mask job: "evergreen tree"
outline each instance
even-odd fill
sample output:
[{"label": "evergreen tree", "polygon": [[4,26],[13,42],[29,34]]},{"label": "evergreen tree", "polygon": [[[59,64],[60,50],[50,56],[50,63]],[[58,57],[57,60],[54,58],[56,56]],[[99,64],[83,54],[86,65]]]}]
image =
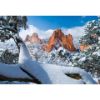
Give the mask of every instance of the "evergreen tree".
[{"label": "evergreen tree", "polygon": [[22,28],[26,29],[27,27],[27,17],[25,16],[1,16],[0,19],[0,38],[1,42],[5,42],[3,41],[8,40],[11,38],[13,38],[16,43],[17,45],[17,43],[13,36],[15,35],[19,36],[18,32],[19,32],[21,28]]},{"label": "evergreen tree", "polygon": [[89,45],[94,44],[98,42],[98,36],[100,36],[100,18],[98,18],[98,20],[89,21],[86,25],[85,30],[85,35],[80,39],[80,43],[85,45]]},{"label": "evergreen tree", "polygon": [[[27,27],[27,17],[25,16],[1,16],[0,19],[0,38],[1,42],[6,42],[4,41],[8,40],[12,38],[16,44],[17,47],[20,51],[18,44],[18,43],[15,38],[15,36],[19,37],[19,32],[21,28],[22,28],[26,29]],[[8,52],[7,50],[5,51],[4,52],[1,56],[1,61],[5,63],[16,63],[18,58],[18,54],[14,54],[16,55],[12,54],[11,52]],[[14,55],[15,56],[15,60],[14,57]]]},{"label": "evergreen tree", "polygon": [[73,60],[74,67],[75,66],[79,66],[87,71],[92,73],[93,76],[97,76],[100,77],[100,18],[97,19],[99,20],[95,20],[88,22],[88,24],[86,26],[85,30],[85,34],[80,40],[80,44],[84,45],[85,47],[85,45],[89,46],[89,48],[78,54],[77,55]]}]

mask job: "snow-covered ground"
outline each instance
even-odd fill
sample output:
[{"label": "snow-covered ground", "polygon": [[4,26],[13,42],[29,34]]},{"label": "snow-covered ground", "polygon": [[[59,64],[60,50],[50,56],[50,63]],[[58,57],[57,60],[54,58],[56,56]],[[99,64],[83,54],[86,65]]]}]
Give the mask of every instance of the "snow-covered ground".
[{"label": "snow-covered ground", "polygon": [[[31,76],[35,76],[38,80],[45,84],[75,84],[92,83],[96,83],[93,79],[88,73],[81,69],[77,67],[72,67],[73,65],[70,60],[71,56],[72,58],[73,52],[71,55],[68,51],[67,59],[65,55],[65,59],[67,60],[63,60],[63,58],[58,57],[59,50],[54,50],[50,53],[45,52],[42,50],[40,45],[31,45],[31,49],[29,44],[26,48],[26,45],[22,43],[20,46],[20,52],[18,64],[12,65],[0,64],[0,74],[6,76],[14,78],[26,78],[30,79],[33,77],[28,76],[27,73],[23,72],[21,69],[21,68],[25,70],[27,72],[31,74]],[[69,73],[75,74],[75,73],[79,74],[82,78],[83,79],[77,80],[72,78],[66,75],[66,74],[70,74]],[[33,50],[32,54],[31,51],[29,54],[29,50],[32,49]],[[10,82],[4,82],[7,83],[12,83]],[[11,82],[13,83],[17,83],[17,82]],[[27,49],[28,46],[29,49]],[[54,61],[53,59],[54,56]],[[70,65],[71,67],[68,66]],[[30,55],[31,53],[31,57]],[[33,60],[32,58],[33,56]],[[62,54],[64,53],[65,51]],[[19,84],[19,81],[18,83]]]}]

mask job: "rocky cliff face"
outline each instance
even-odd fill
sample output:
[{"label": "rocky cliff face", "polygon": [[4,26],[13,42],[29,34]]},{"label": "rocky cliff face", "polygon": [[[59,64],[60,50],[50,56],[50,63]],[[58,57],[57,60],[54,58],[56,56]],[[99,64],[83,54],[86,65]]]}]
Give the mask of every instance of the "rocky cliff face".
[{"label": "rocky cliff face", "polygon": [[64,34],[60,29],[58,29],[54,31],[47,44],[43,46],[43,49],[48,52],[50,52],[54,47],[56,49],[60,47],[61,46],[62,46],[66,49],[70,51],[75,51],[76,49],[74,46],[73,42],[73,38],[71,34],[65,35]]},{"label": "rocky cliff face", "polygon": [[38,36],[38,34],[37,33],[33,33],[31,36],[27,35],[25,41],[25,42],[36,43],[41,43],[42,41]]}]

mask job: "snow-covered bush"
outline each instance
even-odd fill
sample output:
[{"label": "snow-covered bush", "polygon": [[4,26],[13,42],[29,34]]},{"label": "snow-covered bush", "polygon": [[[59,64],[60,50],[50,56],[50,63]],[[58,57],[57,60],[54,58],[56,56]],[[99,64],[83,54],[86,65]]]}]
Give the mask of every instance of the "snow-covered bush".
[{"label": "snow-covered bush", "polygon": [[11,52],[7,49],[8,50],[6,50],[2,53],[0,59],[1,57],[0,61],[3,63],[8,64],[14,64],[18,63],[18,58],[19,54],[17,53],[15,53],[15,54]]}]

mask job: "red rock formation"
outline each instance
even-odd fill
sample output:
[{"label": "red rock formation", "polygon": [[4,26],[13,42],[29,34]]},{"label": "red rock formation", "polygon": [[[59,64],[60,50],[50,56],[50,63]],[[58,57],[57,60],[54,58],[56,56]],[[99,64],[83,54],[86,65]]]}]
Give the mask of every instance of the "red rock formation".
[{"label": "red rock formation", "polygon": [[25,42],[36,43],[41,43],[42,42],[40,38],[39,38],[37,33],[33,33],[31,36],[27,35],[25,41]]},{"label": "red rock formation", "polygon": [[[73,38],[71,34],[65,35],[64,34],[60,29],[58,29],[54,31],[48,42],[48,44],[44,45],[43,48],[45,51],[50,52],[55,46],[56,48],[56,44],[59,45],[59,46],[63,46],[64,48],[69,50],[70,51],[75,51],[76,49],[74,46],[73,42]],[[59,44],[57,44],[57,43],[58,43]]]},{"label": "red rock formation", "polygon": [[80,47],[80,51],[83,51],[88,49],[92,46],[88,45],[82,45],[81,43]]}]

